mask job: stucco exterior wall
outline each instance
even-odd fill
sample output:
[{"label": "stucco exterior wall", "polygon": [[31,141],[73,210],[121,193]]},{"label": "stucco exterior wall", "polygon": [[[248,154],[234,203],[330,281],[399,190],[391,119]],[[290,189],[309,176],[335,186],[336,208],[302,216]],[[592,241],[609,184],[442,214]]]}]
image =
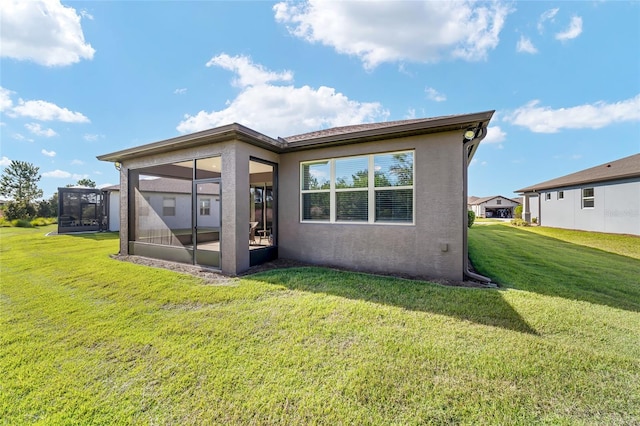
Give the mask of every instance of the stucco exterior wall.
[{"label": "stucco exterior wall", "polygon": [[[402,273],[417,276],[440,277],[455,280],[462,280],[464,251],[463,242],[464,218],[466,203],[463,192],[463,155],[462,132],[449,132],[432,135],[419,136],[375,142],[281,154],[279,180],[279,256],[319,264],[342,266],[354,269],[390,273]],[[301,222],[300,203],[300,162],[356,155],[390,152],[402,150],[415,150],[414,167],[414,224],[375,224],[307,223]]]},{"label": "stucco exterior wall", "polygon": [[[541,192],[540,199],[540,224],[544,226],[600,232],[640,235],[640,179],[628,179],[614,182],[584,185]],[[594,208],[582,208],[582,188],[594,187]],[[564,191],[564,199],[558,201],[557,196],[558,190]],[[545,193],[551,193],[550,199],[546,200]]]},{"label": "stucco exterior wall", "polygon": [[[123,164],[121,175],[120,218],[120,252],[128,255],[128,201],[126,196],[128,169],[135,171],[147,167],[221,155],[222,166],[220,203],[221,207],[221,235],[220,240],[221,268],[224,273],[236,274],[249,269],[249,202],[250,198],[249,175],[249,166],[250,156],[276,163],[278,162],[278,154],[238,141],[229,141],[195,148],[178,150],[128,161]],[[170,218],[177,227],[186,220],[190,221],[190,209],[184,211],[182,203],[176,202],[176,217]],[[161,197],[158,211],[162,211]]]}]

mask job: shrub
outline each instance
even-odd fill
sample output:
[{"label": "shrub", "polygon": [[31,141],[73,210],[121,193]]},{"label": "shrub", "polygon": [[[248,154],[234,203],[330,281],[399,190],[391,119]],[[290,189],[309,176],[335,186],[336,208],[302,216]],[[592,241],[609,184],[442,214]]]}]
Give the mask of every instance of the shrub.
[{"label": "shrub", "polygon": [[518,219],[522,219],[523,206],[521,205],[519,205],[515,207],[514,212],[514,217]]},{"label": "shrub", "polygon": [[0,217],[0,227],[10,227],[12,226],[11,221],[10,221],[3,217]]},{"label": "shrub", "polygon": [[36,226],[44,226],[57,223],[57,218],[52,218],[38,217],[32,220],[31,221],[31,225]]},{"label": "shrub", "polygon": [[12,221],[11,222],[12,226],[17,227],[32,228],[33,226],[29,220],[23,219],[16,219]]},{"label": "shrub", "polygon": [[530,224],[524,220],[519,218],[517,218],[511,220],[511,224],[515,226],[524,226],[522,227],[530,226]]},{"label": "shrub", "polygon": [[35,208],[31,204],[22,202],[10,201],[5,205],[4,216],[9,220],[23,219],[28,218],[35,216]]},{"label": "shrub", "polygon": [[532,217],[532,222],[533,224],[537,224],[538,220],[537,216],[536,218],[535,216],[533,219]]},{"label": "shrub", "polygon": [[475,221],[475,217],[476,217],[474,212],[470,210],[468,210],[468,227],[471,228]]}]

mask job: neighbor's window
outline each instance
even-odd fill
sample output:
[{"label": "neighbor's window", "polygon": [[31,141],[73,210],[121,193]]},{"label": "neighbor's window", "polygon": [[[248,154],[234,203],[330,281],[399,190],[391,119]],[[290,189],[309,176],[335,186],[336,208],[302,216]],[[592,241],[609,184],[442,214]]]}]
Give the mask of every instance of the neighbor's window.
[{"label": "neighbor's window", "polygon": [[390,222],[411,223],[413,219],[413,151],[382,154],[376,154],[301,163],[301,217],[303,221],[346,222],[359,222],[363,223]]},{"label": "neighbor's window", "polygon": [[166,197],[164,198],[163,199],[163,216],[175,216],[176,212],[175,208],[176,206],[176,199],[172,197],[171,198],[167,197]]},{"label": "neighbor's window", "polygon": [[552,193],[549,192],[545,193],[545,200],[551,200],[551,194]]},{"label": "neighbor's window", "polygon": [[594,194],[594,188],[583,188],[582,191],[582,208],[593,208],[595,203],[594,202],[595,199]]},{"label": "neighbor's window", "polygon": [[503,204],[502,203],[502,201],[503,200],[500,199],[496,200],[496,204],[499,205]]},{"label": "neighbor's window", "polygon": [[207,216],[211,214],[210,210],[211,206],[211,200],[208,198],[204,198],[200,200],[199,205],[199,214],[202,216]]},{"label": "neighbor's window", "polygon": [[557,195],[557,199],[559,200],[564,199],[564,191],[558,191]]}]

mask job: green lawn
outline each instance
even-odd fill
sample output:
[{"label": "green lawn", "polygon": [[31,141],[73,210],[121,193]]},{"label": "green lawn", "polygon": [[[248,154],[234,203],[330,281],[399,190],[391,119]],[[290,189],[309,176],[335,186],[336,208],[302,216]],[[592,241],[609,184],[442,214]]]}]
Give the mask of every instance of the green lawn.
[{"label": "green lawn", "polygon": [[[271,271],[213,286],[193,277],[110,259],[119,245],[115,234],[44,237],[54,226],[41,229],[0,228],[1,256],[0,327],[0,424],[385,424],[639,424],[640,414],[640,259],[615,253],[621,242],[590,247],[584,242],[505,225],[473,227],[468,234],[475,268],[503,285],[499,290],[458,288],[316,268]],[[632,251],[638,239],[627,240]]]}]

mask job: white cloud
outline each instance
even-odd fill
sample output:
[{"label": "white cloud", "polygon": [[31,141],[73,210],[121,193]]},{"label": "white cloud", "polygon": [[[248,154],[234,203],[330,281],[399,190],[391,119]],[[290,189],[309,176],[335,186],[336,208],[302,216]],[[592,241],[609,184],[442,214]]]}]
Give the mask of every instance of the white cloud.
[{"label": "white cloud", "polygon": [[83,139],[89,142],[94,142],[98,140],[99,139],[103,139],[105,136],[101,134],[88,134],[88,133],[83,135]]},{"label": "white cloud", "polygon": [[554,133],[566,129],[598,129],[619,122],[640,121],[640,94],[632,98],[614,103],[607,103],[603,101],[566,108],[553,109],[549,107],[540,106],[540,102],[536,100],[530,102],[507,115],[503,120],[526,128],[535,133]]},{"label": "white cloud", "polygon": [[50,157],[54,157],[56,156],[56,152],[54,151],[48,151],[44,149],[42,149],[41,152],[44,155]]},{"label": "white cloud", "polygon": [[498,126],[487,127],[487,135],[482,142],[486,144],[500,143],[506,141],[506,133]]},{"label": "white cloud", "polygon": [[542,33],[544,30],[544,26],[547,20],[553,22],[555,17],[559,10],[559,8],[554,8],[552,9],[546,10],[546,11],[542,13],[539,19],[537,26],[539,32]]},{"label": "white cloud", "polygon": [[13,107],[12,111],[9,115],[27,117],[43,121],[50,121],[54,120],[73,123],[88,123],[91,121],[80,112],[75,112],[68,110],[70,109],[60,107],[55,104],[41,100],[34,100],[26,101],[19,99],[17,106]]},{"label": "white cloud", "polygon": [[261,64],[254,64],[249,57],[243,56],[236,56],[232,57],[226,54],[222,54],[212,58],[206,65],[207,67],[216,66],[234,72],[238,77],[233,80],[233,84],[238,87],[244,87],[265,84],[275,82],[288,82],[293,80],[293,74],[290,70],[279,73],[273,72],[266,69]]},{"label": "white cloud", "polygon": [[94,20],[94,16],[87,11],[86,10],[82,10],[81,9],[80,14],[82,17],[82,18],[90,20]]},{"label": "white cloud", "polygon": [[83,165],[84,163],[83,161],[76,159],[75,159],[71,161],[71,165]]},{"label": "white cloud", "polygon": [[56,170],[42,173],[43,178],[44,177],[55,178],[69,178],[73,175],[71,173],[57,169]]},{"label": "white cloud", "polygon": [[443,94],[439,92],[435,89],[430,87],[426,87],[428,88],[425,88],[425,92],[430,100],[436,101],[437,102],[442,102],[447,100],[446,95]]},{"label": "white cloud", "polygon": [[563,41],[577,38],[582,32],[582,18],[577,16],[572,17],[572,18],[568,28],[564,31],[556,34],[555,39]]},{"label": "white cloud", "polygon": [[21,141],[33,142],[34,140],[30,138],[28,138],[23,135],[19,133],[14,133],[12,136],[13,139]]},{"label": "white cloud", "polygon": [[533,45],[532,41],[528,38],[523,36],[521,36],[517,44],[516,51],[518,52],[534,54],[538,52],[537,48]]},{"label": "white cloud", "polygon": [[186,93],[187,92],[187,88],[177,88],[179,89],[175,89],[173,93],[177,95],[181,95]]},{"label": "white cloud", "polygon": [[265,83],[275,81],[289,81],[293,77],[289,72],[280,74],[269,71],[260,65],[253,64],[249,58],[241,57],[229,58],[225,54],[215,58],[227,57],[222,61],[209,62],[232,70],[237,73],[236,85],[245,85],[237,97],[228,103],[225,109],[209,112],[203,110],[194,115],[186,115],[183,121],[177,126],[177,130],[184,133],[193,132],[236,122],[243,124],[271,136],[285,136],[330,127],[357,124],[385,119],[389,115],[378,102],[360,102],[352,100],[332,88],[323,86],[315,89],[308,86],[296,87],[290,85],[278,86]]},{"label": "white cloud", "polygon": [[36,123],[27,123],[24,127],[32,133],[38,136],[51,137],[59,135],[53,130],[54,129],[48,128],[46,129],[41,127],[40,124]]},{"label": "white cloud", "polygon": [[3,155],[0,159],[0,166],[6,166],[10,165],[11,161],[8,157],[4,156]]},{"label": "white cloud", "polygon": [[11,99],[11,94],[15,92],[13,92],[0,86],[0,111],[3,111],[8,110],[12,107],[13,103]]},{"label": "white cloud", "polygon": [[458,1],[454,2],[434,1],[382,2],[328,2],[317,0],[311,0],[305,3],[279,2],[274,7],[276,21],[286,24],[290,33],[312,43],[317,42],[334,48],[338,53],[358,56],[366,69],[372,69],[382,63],[399,61],[436,62],[445,59],[457,58],[470,61],[485,60],[488,52],[498,45],[500,32],[511,9],[501,1],[487,2]]},{"label": "white cloud", "polygon": [[20,0],[3,0],[2,5],[3,10],[0,16],[0,37],[2,41],[2,56],[20,60],[29,60],[45,66],[62,66],[76,63],[83,59],[92,59],[95,51],[85,40],[81,25],[81,18],[72,7],[63,6],[59,0],[26,1]]},{"label": "white cloud", "polygon": [[57,169],[52,171],[42,173],[42,177],[52,178],[67,179],[72,178],[73,180],[77,180],[84,179],[90,176],[86,174],[73,174],[69,172]]}]

